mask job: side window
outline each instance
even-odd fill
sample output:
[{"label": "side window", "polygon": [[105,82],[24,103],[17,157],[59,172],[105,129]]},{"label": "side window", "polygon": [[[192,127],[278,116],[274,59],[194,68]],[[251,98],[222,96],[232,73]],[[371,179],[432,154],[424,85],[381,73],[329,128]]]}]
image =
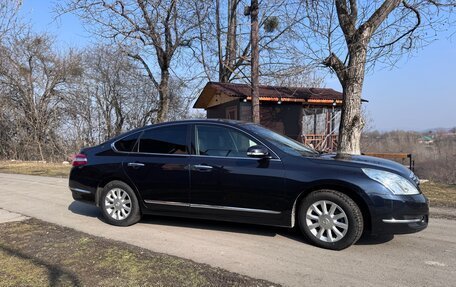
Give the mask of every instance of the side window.
[{"label": "side window", "polygon": [[239,131],[229,128],[219,126],[197,125],[195,130],[196,142],[195,140],[196,148],[196,154],[199,155],[213,156],[230,157],[247,157],[246,153],[248,148],[258,144],[247,136],[247,135]]},{"label": "side window", "polygon": [[140,139],[139,146],[139,152],[150,153],[173,154],[187,154],[186,137],[187,139],[187,125],[177,125],[175,126],[170,126],[151,129],[144,132]]},{"label": "side window", "polygon": [[135,133],[133,134],[128,136],[116,142],[114,145],[116,149],[117,150],[123,152],[131,152],[135,146],[135,144],[140,134],[141,133]]}]

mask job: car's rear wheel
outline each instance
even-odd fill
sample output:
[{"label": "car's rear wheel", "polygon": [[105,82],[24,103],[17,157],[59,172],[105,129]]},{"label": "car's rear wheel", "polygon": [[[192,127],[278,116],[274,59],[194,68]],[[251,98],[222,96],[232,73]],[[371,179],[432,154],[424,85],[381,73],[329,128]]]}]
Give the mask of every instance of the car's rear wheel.
[{"label": "car's rear wheel", "polygon": [[119,226],[128,226],[138,222],[140,220],[141,216],[140,210],[137,198],[133,190],[126,183],[119,181],[112,181],[104,186],[100,199],[100,204],[102,211],[104,217],[108,223]]},{"label": "car's rear wheel", "polygon": [[334,250],[341,250],[350,246],[356,242],[360,237],[363,231],[363,220],[362,213],[359,207],[350,197],[341,192],[330,190],[320,190],[310,193],[301,203],[299,209],[299,218],[298,222],[301,231],[311,242],[317,246]]}]

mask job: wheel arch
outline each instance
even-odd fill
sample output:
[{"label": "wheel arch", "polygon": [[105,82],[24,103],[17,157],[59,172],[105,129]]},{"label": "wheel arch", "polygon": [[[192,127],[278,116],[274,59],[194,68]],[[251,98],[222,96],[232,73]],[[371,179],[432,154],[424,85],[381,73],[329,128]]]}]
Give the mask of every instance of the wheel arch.
[{"label": "wheel arch", "polygon": [[299,217],[299,209],[298,207],[302,200],[308,196],[311,192],[325,189],[330,190],[334,190],[342,193],[350,197],[358,206],[362,212],[365,231],[370,231],[372,226],[371,221],[371,214],[369,206],[369,199],[364,195],[363,197],[363,191],[358,187],[348,182],[338,181],[320,181],[312,184],[301,191],[298,195],[294,201],[292,209],[292,216],[291,220],[292,224],[292,227],[294,227]]}]

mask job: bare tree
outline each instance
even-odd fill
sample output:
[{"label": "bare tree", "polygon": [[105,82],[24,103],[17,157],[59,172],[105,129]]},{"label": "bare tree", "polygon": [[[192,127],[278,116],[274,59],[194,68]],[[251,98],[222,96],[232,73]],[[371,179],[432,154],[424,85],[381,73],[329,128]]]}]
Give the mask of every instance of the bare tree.
[{"label": "bare tree", "polygon": [[9,34],[14,30],[19,28],[20,24],[18,20],[17,14],[21,5],[22,1],[16,0],[4,0],[0,2],[0,43],[5,36]]},{"label": "bare tree", "polygon": [[183,49],[188,48],[197,37],[196,33],[198,24],[194,19],[205,16],[204,12],[205,8],[204,1],[187,1],[171,0],[167,1],[155,0],[127,0],[105,1],[69,0],[66,7],[63,7],[65,12],[74,12],[89,24],[97,34],[129,47],[129,55],[142,65],[159,94],[158,110],[154,121],[161,122],[168,120],[170,101],[170,80],[173,63],[179,53],[184,53]]},{"label": "bare tree", "polygon": [[83,73],[78,82],[68,90],[64,102],[67,125],[62,128],[66,130],[65,134],[71,134],[72,141],[76,141],[76,146],[94,145],[118,135],[126,130],[143,126],[150,122],[157,112],[157,99],[148,95],[152,93],[158,96],[154,86],[142,72],[140,64],[127,55],[124,51],[112,46],[97,45],[87,48],[82,54],[82,61]]},{"label": "bare tree", "polygon": [[[246,1],[234,0],[215,0],[214,4],[209,7],[208,17],[196,16],[199,23],[198,42],[192,46],[195,58],[202,65],[206,78],[210,81],[217,80],[221,82],[243,81],[250,82],[251,52],[250,32],[251,22],[247,12]],[[298,23],[304,19],[304,6],[300,3],[283,0],[271,0],[269,1],[260,1],[259,6],[261,11],[258,15],[259,61],[259,72],[260,80],[272,80],[276,77],[277,73],[290,75],[298,71],[296,67],[304,64],[298,50],[293,44],[298,42],[299,36],[295,29]]]},{"label": "bare tree", "polygon": [[[80,74],[77,57],[73,57],[71,53],[65,57],[60,56],[53,51],[51,47],[52,39],[47,36],[28,34],[16,36],[2,51],[3,60],[0,64],[0,85],[3,99],[15,115],[16,129],[21,134],[20,138],[26,150],[25,156],[35,155],[31,149],[36,146],[40,161],[48,156],[47,152],[52,153],[58,149],[55,134],[61,115],[61,103],[64,96],[64,90],[71,78]],[[30,137],[33,142],[27,142]]]},{"label": "bare tree", "polygon": [[[155,118],[158,110],[158,93],[155,87],[142,71],[142,65],[127,55],[126,50],[110,45],[98,45],[89,47],[82,53],[82,60],[83,74],[73,86],[68,89],[64,101],[65,115],[65,124],[61,127],[62,135],[68,136],[68,142],[72,143],[73,150],[84,146],[98,144],[121,133],[131,129],[145,126]],[[170,77],[169,91],[170,99],[169,119],[182,119],[188,110],[188,105],[191,101],[180,96],[185,83]],[[156,96],[151,98],[150,93]]]},{"label": "bare tree", "polygon": [[454,0],[448,0],[444,3],[428,0],[423,1],[385,0],[358,1],[354,0],[321,0],[306,2],[308,16],[302,23],[304,52],[313,60],[321,63],[335,72],[343,88],[344,101],[339,136],[338,154],[360,154],[360,137],[364,123],[361,113],[361,100],[362,90],[366,69],[372,68],[375,64],[383,62],[391,65],[403,54],[422,44],[426,41],[425,32],[436,25],[444,23],[443,11],[451,11],[455,4]]}]

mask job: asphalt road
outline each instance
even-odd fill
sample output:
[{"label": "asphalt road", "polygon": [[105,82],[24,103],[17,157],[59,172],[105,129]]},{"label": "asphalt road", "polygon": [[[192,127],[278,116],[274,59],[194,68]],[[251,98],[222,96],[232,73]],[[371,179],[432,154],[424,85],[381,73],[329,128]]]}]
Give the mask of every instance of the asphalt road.
[{"label": "asphalt road", "polygon": [[0,208],[72,228],[91,234],[125,242],[155,251],[170,254],[219,267],[235,272],[267,280],[289,286],[456,286],[456,221],[443,219],[431,219],[429,227],[421,233],[397,236],[393,238],[368,238],[345,250],[337,252],[320,249],[312,246],[303,241],[299,235],[291,230],[279,228],[197,220],[157,217],[147,217],[132,227],[115,227],[104,223],[100,218],[101,214],[96,207],[73,201],[69,192],[66,179],[5,174],[0,174]]}]

